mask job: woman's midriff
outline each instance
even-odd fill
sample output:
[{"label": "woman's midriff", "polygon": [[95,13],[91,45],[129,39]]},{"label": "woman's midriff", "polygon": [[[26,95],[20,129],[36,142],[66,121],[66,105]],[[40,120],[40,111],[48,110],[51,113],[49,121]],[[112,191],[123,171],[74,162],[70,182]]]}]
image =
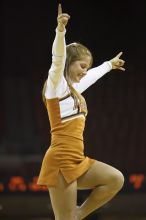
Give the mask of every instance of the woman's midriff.
[{"label": "woman's midriff", "polygon": [[75,164],[79,164],[84,158],[84,145],[82,140],[73,137],[65,136],[61,136],[61,137],[57,135],[58,136],[53,136],[51,143],[51,145],[47,151],[46,153],[46,157],[47,157],[49,161],[48,162],[55,165],[56,163],[60,165],[58,166],[61,167],[65,168],[74,166]]}]

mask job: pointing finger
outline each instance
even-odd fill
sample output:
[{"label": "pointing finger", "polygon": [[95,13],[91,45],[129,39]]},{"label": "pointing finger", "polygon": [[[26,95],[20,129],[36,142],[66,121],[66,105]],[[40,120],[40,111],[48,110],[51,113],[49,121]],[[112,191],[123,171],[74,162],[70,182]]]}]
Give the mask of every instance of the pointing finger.
[{"label": "pointing finger", "polygon": [[122,52],[120,52],[116,57],[120,58],[119,57],[124,53]]},{"label": "pointing finger", "polygon": [[58,15],[62,14],[62,8],[60,3],[58,6]]}]

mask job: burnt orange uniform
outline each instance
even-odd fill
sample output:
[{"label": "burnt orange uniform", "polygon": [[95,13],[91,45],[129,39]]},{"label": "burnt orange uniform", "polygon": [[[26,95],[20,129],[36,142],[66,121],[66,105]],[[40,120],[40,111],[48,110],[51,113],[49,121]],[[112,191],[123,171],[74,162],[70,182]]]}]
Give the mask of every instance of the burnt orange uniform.
[{"label": "burnt orange uniform", "polygon": [[[75,109],[74,100],[71,95],[65,78],[63,73],[65,64],[66,56],[65,32],[56,31],[56,36],[53,44],[52,55],[53,53],[52,64],[49,73],[47,81],[47,87],[45,93],[46,101],[46,105],[50,122],[51,128],[51,144],[44,157],[38,180],[38,185],[56,186],[58,179],[58,173],[61,172],[65,179],[68,184],[75,180],[85,172],[89,169],[89,167],[93,164],[95,160],[88,157],[84,155],[84,148],[83,133],[85,125],[86,116],[80,103],[79,102]],[[89,70],[84,78],[78,83],[74,83],[73,86],[80,94],[84,91],[106,73],[111,70],[111,66],[108,61],[97,67],[93,68]],[[82,105],[87,106],[83,102]]]},{"label": "burnt orange uniform", "polygon": [[55,186],[57,183],[57,178],[59,170],[63,175],[67,183],[69,183],[73,181],[83,174],[84,172],[88,170],[91,165],[94,161],[94,160],[84,156],[83,132],[85,124],[85,118],[81,112],[79,117],[69,120],[63,122],[60,116],[59,101],[58,97],[51,100],[47,100],[47,107],[50,119],[52,137],[51,144],[45,155],[42,165],[41,172],[38,180],[38,184],[50,186]]}]

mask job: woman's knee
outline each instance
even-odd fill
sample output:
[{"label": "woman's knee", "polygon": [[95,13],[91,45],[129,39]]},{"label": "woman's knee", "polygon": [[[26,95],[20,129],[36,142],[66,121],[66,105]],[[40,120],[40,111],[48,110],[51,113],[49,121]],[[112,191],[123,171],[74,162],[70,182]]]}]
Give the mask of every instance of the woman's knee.
[{"label": "woman's knee", "polygon": [[110,184],[113,189],[113,190],[118,191],[123,187],[124,181],[124,177],[122,173],[118,170],[115,170],[110,176]]}]

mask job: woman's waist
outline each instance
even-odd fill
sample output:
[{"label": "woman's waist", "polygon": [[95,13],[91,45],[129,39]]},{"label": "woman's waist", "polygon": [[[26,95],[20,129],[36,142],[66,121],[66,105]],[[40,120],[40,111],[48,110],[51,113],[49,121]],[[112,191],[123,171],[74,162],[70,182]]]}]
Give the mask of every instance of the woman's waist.
[{"label": "woman's waist", "polygon": [[51,131],[51,139],[57,139],[55,138],[59,139],[63,139],[67,141],[67,140],[80,141],[78,140],[83,141],[83,132],[78,132],[75,130],[69,130],[71,131],[67,130],[54,129],[52,130]]},{"label": "woman's waist", "polygon": [[70,148],[75,147],[73,148],[79,147],[83,148],[84,144],[83,139],[82,137],[76,137],[63,134],[53,134],[51,137],[51,145],[52,147],[55,146],[66,148],[66,147],[68,148],[72,147]]}]

